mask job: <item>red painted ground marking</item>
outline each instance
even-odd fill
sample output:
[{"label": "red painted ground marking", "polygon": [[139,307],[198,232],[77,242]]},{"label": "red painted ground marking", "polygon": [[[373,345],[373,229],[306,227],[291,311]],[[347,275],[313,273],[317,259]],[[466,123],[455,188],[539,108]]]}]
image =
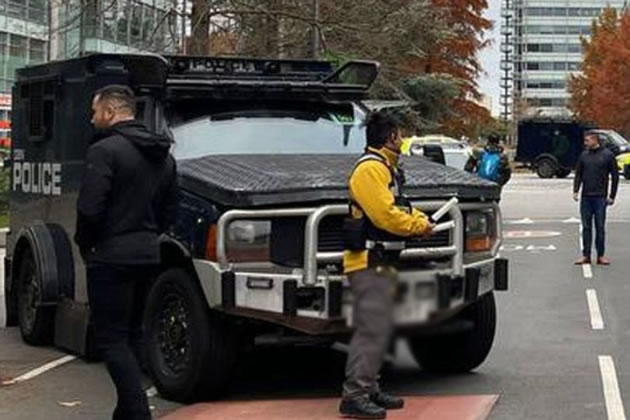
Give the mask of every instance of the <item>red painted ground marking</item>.
[{"label": "red painted ground marking", "polygon": [[[198,404],[183,408],[162,418],[161,420],[292,420],[324,420],[340,418],[337,411],[339,399],[327,399],[271,400],[257,401],[234,401]],[[388,412],[387,420],[482,420],[487,417],[498,399],[498,395],[468,395],[464,396],[414,396],[405,398],[406,404],[404,410],[393,410]]]}]

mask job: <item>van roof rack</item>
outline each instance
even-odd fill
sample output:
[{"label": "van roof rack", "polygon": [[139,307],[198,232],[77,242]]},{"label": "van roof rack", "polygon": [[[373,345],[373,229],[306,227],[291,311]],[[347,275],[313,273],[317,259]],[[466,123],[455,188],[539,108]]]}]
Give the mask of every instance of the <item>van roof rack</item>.
[{"label": "van roof rack", "polygon": [[331,99],[364,99],[369,89],[378,75],[379,63],[374,61],[353,60],[345,63],[336,70],[331,62],[315,60],[260,59],[254,58],[184,56],[148,54],[112,54],[94,53],[70,60],[47,63],[18,70],[18,79],[42,76],[50,77],[54,74],[76,75],[83,78],[88,74],[126,74],[130,83],[134,88],[160,90],[167,94],[175,92],[193,96],[198,95],[229,95],[244,96],[271,93],[281,96],[300,95],[322,95]]}]

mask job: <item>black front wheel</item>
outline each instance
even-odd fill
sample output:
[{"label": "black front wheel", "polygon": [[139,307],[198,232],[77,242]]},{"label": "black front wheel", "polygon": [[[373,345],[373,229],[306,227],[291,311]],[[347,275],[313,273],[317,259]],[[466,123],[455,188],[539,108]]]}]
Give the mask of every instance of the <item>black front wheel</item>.
[{"label": "black front wheel", "polygon": [[41,280],[38,271],[34,255],[31,249],[27,249],[21,257],[17,281],[17,299],[18,323],[23,340],[30,345],[47,345],[52,343],[54,335],[55,315],[55,308],[50,306],[43,306],[41,303]]},{"label": "black front wheel", "polygon": [[414,357],[420,366],[427,371],[445,373],[460,373],[467,372],[476,368],[483,363],[490,351],[493,343],[496,325],[496,307],[493,293],[488,293],[462,311],[456,318],[472,323],[472,328],[454,333],[431,336],[418,336],[409,338],[409,346]]},{"label": "black front wheel", "polygon": [[536,171],[537,175],[541,178],[548,179],[553,177],[557,173],[558,169],[556,162],[550,158],[541,158],[536,164]]},{"label": "black front wheel", "polygon": [[234,330],[229,328],[224,321],[210,313],[202,291],[187,272],[183,269],[175,268],[168,270],[161,274],[152,288],[147,299],[145,318],[145,329],[149,369],[157,389],[163,397],[180,402],[185,402],[218,397],[226,388],[232,372],[237,352],[237,347]]}]

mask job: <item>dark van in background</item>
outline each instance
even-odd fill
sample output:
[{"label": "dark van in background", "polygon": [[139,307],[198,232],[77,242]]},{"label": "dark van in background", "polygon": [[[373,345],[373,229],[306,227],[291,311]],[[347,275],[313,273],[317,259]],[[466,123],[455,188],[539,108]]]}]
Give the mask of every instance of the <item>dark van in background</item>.
[{"label": "dark van in background", "polygon": [[555,176],[562,178],[568,176],[575,166],[582,149],[584,133],[595,127],[570,120],[531,119],[520,122],[518,128],[518,140],[515,160],[531,168],[542,178],[551,178]]}]

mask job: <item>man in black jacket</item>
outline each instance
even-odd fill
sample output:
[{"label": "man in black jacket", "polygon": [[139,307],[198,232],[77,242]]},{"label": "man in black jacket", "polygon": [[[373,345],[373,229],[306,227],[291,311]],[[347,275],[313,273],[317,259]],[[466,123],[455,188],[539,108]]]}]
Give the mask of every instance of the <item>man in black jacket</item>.
[{"label": "man in black jacket", "polygon": [[97,91],[92,104],[93,114],[92,123],[100,134],[101,139],[92,144],[87,152],[85,173],[77,204],[77,222],[75,238],[87,267],[88,293],[97,347],[102,353],[118,394],[118,402],[113,415],[114,420],[151,419],[147,398],[141,384],[141,372],[130,343],[138,344],[141,338],[141,324],[144,300],[152,278],[157,271],[160,260],[158,237],[174,223],[177,200],[176,165],[169,151],[171,143],[169,138],[150,133],[143,124],[135,120],[136,105],[133,91],[125,86],[112,85]]},{"label": "man in black jacket", "polygon": [[[582,190],[580,208],[583,227],[583,256],[574,263],[579,264],[591,264],[592,230],[593,218],[595,222],[596,234],[596,247],[598,256],[597,263],[601,265],[609,265],[610,261],[605,256],[605,231],[606,207],[614,204],[619,182],[619,176],[615,157],[612,152],[600,145],[598,134],[591,132],[586,132],[584,143],[586,149],[578,160],[574,181],[574,200],[578,202],[580,187]],[[612,183],[609,194],[609,180],[611,176]]]}]

